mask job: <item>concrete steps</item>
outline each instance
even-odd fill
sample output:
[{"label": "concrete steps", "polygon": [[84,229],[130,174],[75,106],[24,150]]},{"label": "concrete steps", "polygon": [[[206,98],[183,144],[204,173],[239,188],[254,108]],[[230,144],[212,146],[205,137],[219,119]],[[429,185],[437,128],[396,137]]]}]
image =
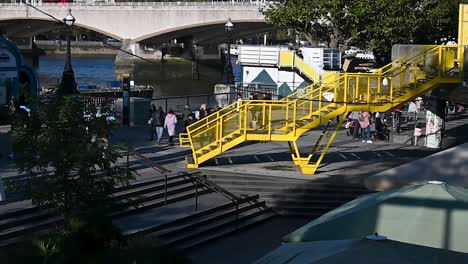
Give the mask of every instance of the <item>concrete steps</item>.
[{"label": "concrete steps", "polygon": [[339,184],[288,178],[248,175],[242,175],[238,176],[229,174],[230,175],[210,175],[209,178],[217,184],[235,194],[248,196],[258,194],[261,200],[266,202],[266,205],[274,209],[275,212],[281,215],[304,216],[314,218],[318,217],[360,196],[371,193],[371,192],[362,186]]},{"label": "concrete steps", "polygon": [[164,245],[184,249],[190,248],[227,235],[268,219],[276,215],[274,212],[266,206],[264,201],[258,201],[258,195],[245,197],[238,201],[238,211],[236,211],[236,202],[231,201],[187,216],[156,226],[149,227],[127,235],[132,236],[144,235],[148,237],[156,239]]},{"label": "concrete steps", "polygon": [[[154,208],[177,202],[195,197],[196,193],[196,189],[193,178],[187,175],[180,175],[176,176],[168,177],[167,196],[165,200],[165,194],[164,179],[153,179],[140,182],[136,182],[128,186],[118,187],[113,199],[117,202],[112,218],[117,218],[132,214],[140,213]],[[63,224],[63,217],[51,210],[42,210],[24,201],[21,202],[11,203],[0,205],[0,246],[9,243],[29,233],[39,230]],[[198,195],[210,193],[211,191],[200,185],[198,188]],[[18,208],[13,207],[18,206]]]}]

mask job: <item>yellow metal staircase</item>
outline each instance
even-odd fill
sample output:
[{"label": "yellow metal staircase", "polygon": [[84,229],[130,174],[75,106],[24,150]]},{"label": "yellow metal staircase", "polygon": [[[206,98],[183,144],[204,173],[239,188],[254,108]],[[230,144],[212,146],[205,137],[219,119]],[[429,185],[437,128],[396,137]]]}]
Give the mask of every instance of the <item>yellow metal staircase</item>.
[{"label": "yellow metal staircase", "polygon": [[297,70],[299,74],[313,82],[316,83],[320,81],[321,77],[319,73],[309,65],[293,51],[286,50],[280,51],[278,64],[278,68],[284,69],[286,68],[293,69]]},{"label": "yellow metal staircase", "polygon": [[[188,139],[193,155],[187,159],[187,167],[196,168],[200,164],[228,150],[245,141],[288,141],[294,165],[299,166],[304,174],[313,174],[333,141],[345,118],[340,118],[341,122],[337,123],[332,133],[327,132],[333,127],[332,120],[338,116],[345,116],[352,111],[385,112],[426,92],[442,85],[458,85],[461,80],[456,58],[460,58],[458,46],[425,46],[379,69],[373,73],[342,73],[332,81],[324,81],[312,85],[278,101],[269,101],[259,100],[243,101],[240,106],[234,103],[188,127]],[[308,131],[317,127],[322,124],[326,124],[321,135],[309,156],[301,157],[299,148],[296,142],[301,135]],[[320,152],[319,159],[311,160],[315,152]],[[383,85],[383,78],[387,78],[388,85]]]}]

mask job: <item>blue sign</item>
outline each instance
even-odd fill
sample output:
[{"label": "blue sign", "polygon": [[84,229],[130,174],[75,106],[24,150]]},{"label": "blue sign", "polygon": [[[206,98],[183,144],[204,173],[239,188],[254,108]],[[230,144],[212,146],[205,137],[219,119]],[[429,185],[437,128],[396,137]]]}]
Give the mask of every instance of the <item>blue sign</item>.
[{"label": "blue sign", "polygon": [[39,84],[39,79],[37,74],[33,68],[25,64],[21,53],[14,43],[0,36],[0,105],[8,104],[10,97],[14,96],[18,99],[19,97],[24,96],[25,91],[20,91],[20,86],[28,87],[30,90],[26,92],[32,96],[38,96],[40,91]]}]

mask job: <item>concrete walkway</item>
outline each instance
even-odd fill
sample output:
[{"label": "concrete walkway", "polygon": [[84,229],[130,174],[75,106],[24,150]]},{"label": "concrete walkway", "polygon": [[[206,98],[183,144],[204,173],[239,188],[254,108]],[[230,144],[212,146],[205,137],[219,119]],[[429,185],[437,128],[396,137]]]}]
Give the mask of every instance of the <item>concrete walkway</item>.
[{"label": "concrete walkway", "polygon": [[451,185],[468,188],[468,143],[460,145],[414,161],[405,164],[376,174],[367,178],[366,182],[366,186],[371,189],[378,190],[383,190],[410,184],[415,184],[424,183],[428,181],[442,181]]}]

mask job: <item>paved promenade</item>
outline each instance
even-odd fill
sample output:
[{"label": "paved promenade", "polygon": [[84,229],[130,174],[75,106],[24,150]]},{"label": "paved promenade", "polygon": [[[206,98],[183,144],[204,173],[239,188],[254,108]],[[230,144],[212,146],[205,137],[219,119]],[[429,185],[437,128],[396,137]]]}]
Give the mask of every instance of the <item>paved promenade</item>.
[{"label": "paved promenade", "polygon": [[[344,183],[364,184],[366,177],[435,153],[441,150],[429,149],[425,147],[390,143],[386,141],[376,141],[372,144],[363,143],[359,140],[353,139],[342,130],[338,134],[336,138],[315,175],[303,175],[298,167],[293,166],[287,142],[247,142],[212,159],[201,165],[199,169],[207,174],[226,173],[233,173],[257,175],[267,175],[281,177],[287,177]],[[172,175],[187,171],[193,171],[185,167],[185,156],[191,155],[190,148],[171,147],[166,144],[159,145],[149,140],[147,127],[136,127],[130,128],[120,127],[115,129],[112,138],[112,142],[118,144],[129,144],[146,157],[170,170]],[[0,151],[0,175],[4,178],[18,175],[15,165],[7,156],[10,151],[10,143],[9,127],[4,126],[0,128],[0,142],[2,147]],[[446,128],[448,140],[452,145],[458,145],[468,141],[468,119],[460,119],[448,122]],[[320,133],[318,129],[301,136],[299,143],[303,155],[308,154]],[[131,157],[130,162],[131,168],[138,171],[143,177],[155,177],[159,174],[139,161]],[[120,162],[125,162],[125,157]]]}]

